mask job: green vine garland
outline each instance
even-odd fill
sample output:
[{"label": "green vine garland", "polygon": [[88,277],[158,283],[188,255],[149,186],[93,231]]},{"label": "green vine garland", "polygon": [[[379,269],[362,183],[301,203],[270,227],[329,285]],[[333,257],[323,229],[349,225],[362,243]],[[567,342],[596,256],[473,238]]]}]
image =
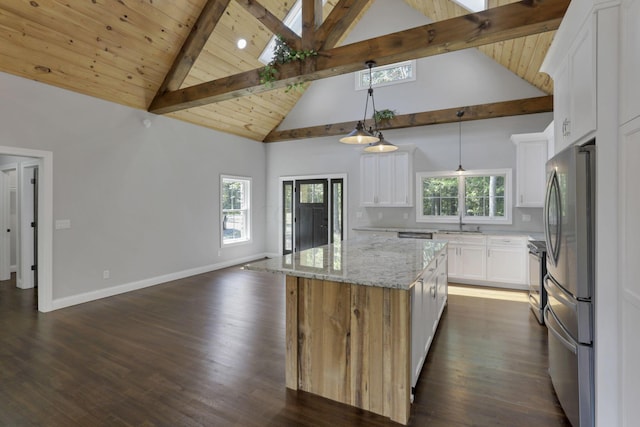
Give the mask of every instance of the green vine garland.
[{"label": "green vine garland", "polygon": [[374,121],[379,122],[392,120],[396,115],[396,110],[384,109],[382,110],[376,110],[373,115]]},{"label": "green vine garland", "polygon": [[[288,45],[281,35],[277,35],[275,41],[274,55],[271,61],[259,71],[260,83],[268,88],[273,87],[273,83],[276,79],[279,72],[277,68],[278,65],[288,63],[294,61],[302,61],[311,56],[317,56],[317,51],[313,50],[297,50]],[[302,81],[301,82],[288,84],[285,92],[289,92],[291,89],[302,90],[304,84]]]}]

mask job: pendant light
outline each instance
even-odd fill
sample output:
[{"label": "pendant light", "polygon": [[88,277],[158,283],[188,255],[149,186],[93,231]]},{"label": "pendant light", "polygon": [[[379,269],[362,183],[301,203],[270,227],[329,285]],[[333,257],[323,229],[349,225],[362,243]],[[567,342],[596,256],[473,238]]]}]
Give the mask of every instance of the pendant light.
[{"label": "pendant light", "polygon": [[459,119],[459,165],[456,171],[456,172],[461,173],[465,171],[466,170],[462,167],[461,160],[461,123],[462,117],[464,114],[464,110],[461,110],[457,111],[457,116]]},{"label": "pendant light", "polygon": [[390,152],[394,151],[398,149],[398,147],[384,139],[382,132],[378,132],[377,136],[379,137],[379,141],[374,143],[369,144],[364,150],[364,151],[373,153]]},{"label": "pendant light", "polygon": [[[367,109],[369,101],[369,97],[371,97],[373,109],[375,113],[375,104],[373,96],[372,79],[372,69],[375,65],[375,61],[367,61],[366,64],[369,69],[369,86],[365,103],[364,115],[362,121],[358,121],[354,130],[344,137],[340,139],[340,142],[347,144],[370,144],[379,142],[379,138],[372,133],[371,128],[369,132],[365,128],[366,125]],[[377,129],[377,122],[374,115],[374,120],[376,131]]]}]

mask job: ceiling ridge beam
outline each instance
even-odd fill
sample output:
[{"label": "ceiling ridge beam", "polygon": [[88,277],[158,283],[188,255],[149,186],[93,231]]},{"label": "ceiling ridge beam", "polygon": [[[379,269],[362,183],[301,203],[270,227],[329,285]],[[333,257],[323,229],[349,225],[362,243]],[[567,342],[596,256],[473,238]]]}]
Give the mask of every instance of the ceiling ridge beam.
[{"label": "ceiling ridge beam", "polygon": [[252,15],[275,35],[281,36],[288,45],[296,49],[301,49],[301,38],[278,18],[256,0],[235,0],[240,5]]},{"label": "ceiling ridge beam", "polygon": [[316,71],[304,73],[308,67],[298,61],[282,64],[279,68],[279,78],[268,87],[260,83],[259,70],[252,70],[164,94],[153,101],[148,111],[160,114],[196,107],[212,103],[286,87],[287,85],[316,80],[348,73],[362,69],[365,61],[374,60],[379,66],[401,61],[431,56],[557,29],[571,0],[524,0],[519,2],[410,29],[319,52],[318,56],[310,57],[304,61],[316,61],[311,68]]},{"label": "ceiling ridge beam", "polygon": [[192,67],[208,40],[231,0],[209,0],[205,5],[191,31],[185,40],[162,84],[156,94],[156,99],[165,93],[179,89],[189,73]]},{"label": "ceiling ridge beam", "polygon": [[316,32],[316,39],[314,48],[317,50],[325,50],[333,48],[337,45],[351,25],[355,21],[362,11],[369,7],[373,0],[340,0],[333,9]]},{"label": "ceiling ridge beam", "polygon": [[[476,105],[400,115],[389,121],[379,124],[379,130],[388,130],[458,122],[459,120],[470,121],[512,116],[550,112],[553,112],[553,95]],[[355,127],[356,121],[315,126],[278,131],[274,130],[265,137],[264,142],[274,142],[305,139],[328,136],[338,136],[347,134]],[[461,119],[456,113],[461,109],[465,112]]]}]

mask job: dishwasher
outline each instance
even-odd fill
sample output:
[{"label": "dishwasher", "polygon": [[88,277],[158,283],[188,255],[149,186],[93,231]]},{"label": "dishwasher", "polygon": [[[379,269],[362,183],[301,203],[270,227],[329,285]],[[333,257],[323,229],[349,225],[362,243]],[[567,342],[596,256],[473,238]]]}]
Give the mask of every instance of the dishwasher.
[{"label": "dishwasher", "polygon": [[406,231],[408,232],[398,232],[397,237],[400,238],[405,238],[424,239],[432,239],[433,237],[433,233],[431,232],[410,232]]}]

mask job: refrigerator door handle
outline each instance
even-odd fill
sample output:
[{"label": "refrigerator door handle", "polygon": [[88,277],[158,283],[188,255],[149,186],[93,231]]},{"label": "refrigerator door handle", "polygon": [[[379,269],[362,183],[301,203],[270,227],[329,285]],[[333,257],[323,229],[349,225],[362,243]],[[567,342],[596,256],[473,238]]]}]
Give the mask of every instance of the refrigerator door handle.
[{"label": "refrigerator door handle", "polygon": [[578,308],[571,295],[561,288],[548,273],[544,278],[545,284],[544,286],[547,292],[566,306],[570,307],[576,313]]},{"label": "refrigerator door handle", "polygon": [[[571,336],[547,304],[544,309],[544,319],[547,326],[548,330],[552,332],[555,337],[566,347],[571,350],[576,355],[578,350],[577,344],[573,340],[565,338],[565,336]],[[558,325],[563,332],[558,331],[554,328],[554,324]],[[550,317],[553,317],[553,322],[550,321]]]}]

